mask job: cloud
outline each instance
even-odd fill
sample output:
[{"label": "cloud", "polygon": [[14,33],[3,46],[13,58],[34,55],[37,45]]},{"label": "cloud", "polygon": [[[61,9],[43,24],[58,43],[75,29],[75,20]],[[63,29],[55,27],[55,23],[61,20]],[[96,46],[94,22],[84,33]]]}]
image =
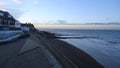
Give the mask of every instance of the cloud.
[{"label": "cloud", "polygon": [[[15,3],[18,4],[22,4],[23,2],[23,0],[11,0]],[[32,2],[35,6],[36,5],[39,3],[39,0],[32,0]],[[26,0],[29,2],[31,0]],[[25,1],[24,0],[24,2],[25,2]]]},{"label": "cloud", "polygon": [[18,9],[12,9],[14,10],[8,9],[8,11],[15,19],[19,19],[24,13],[22,10]]},{"label": "cloud", "polygon": [[4,2],[0,2],[0,10],[6,11],[6,9],[4,7],[5,3]]},{"label": "cloud", "polygon": [[57,20],[57,23],[60,24],[66,24],[68,22],[65,20]]},{"label": "cloud", "polygon": [[66,25],[67,23],[67,21],[65,20],[34,20],[31,22],[39,24],[52,25]]},{"label": "cloud", "polygon": [[49,21],[45,24],[54,24],[57,25],[55,24],[62,25],[67,23],[67,21],[65,20],[51,20],[53,21]]},{"label": "cloud", "polygon": [[36,5],[40,2],[37,0],[33,0],[33,4]]},{"label": "cloud", "polygon": [[5,4],[4,2],[0,2],[0,6],[2,5],[6,5]]},{"label": "cloud", "polygon": [[108,22],[110,23],[85,23],[83,24],[90,25],[120,25],[120,22],[112,22],[114,23]]},{"label": "cloud", "polygon": [[20,0],[12,0],[13,2],[17,4],[21,4],[23,2]]},{"label": "cloud", "polygon": [[[15,19],[19,19],[24,13],[24,11],[18,8],[12,8],[8,7],[9,5],[10,2],[11,4],[11,1],[11,0],[10,0],[10,1],[7,0],[6,1],[0,0],[0,10],[9,12]],[[18,4],[22,3],[21,2],[20,0],[12,0],[12,1],[13,1]]]}]

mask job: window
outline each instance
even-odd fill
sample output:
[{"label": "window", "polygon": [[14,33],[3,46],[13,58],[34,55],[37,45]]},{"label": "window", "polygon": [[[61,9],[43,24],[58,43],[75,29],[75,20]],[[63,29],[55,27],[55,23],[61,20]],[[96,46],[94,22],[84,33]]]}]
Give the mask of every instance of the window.
[{"label": "window", "polygon": [[3,16],[3,14],[4,13],[0,12],[0,16]]},{"label": "window", "polygon": [[7,22],[7,20],[4,20],[4,22]]},{"label": "window", "polygon": [[9,15],[7,16],[10,18],[13,16]]},{"label": "window", "polygon": [[0,25],[1,23],[1,18],[0,20]]},{"label": "window", "polygon": [[0,20],[0,24],[4,23],[3,22],[1,18]]},{"label": "window", "polygon": [[8,20],[8,24],[9,23],[12,21]]},{"label": "window", "polygon": [[8,25],[7,20],[4,20],[4,22],[7,26]]}]

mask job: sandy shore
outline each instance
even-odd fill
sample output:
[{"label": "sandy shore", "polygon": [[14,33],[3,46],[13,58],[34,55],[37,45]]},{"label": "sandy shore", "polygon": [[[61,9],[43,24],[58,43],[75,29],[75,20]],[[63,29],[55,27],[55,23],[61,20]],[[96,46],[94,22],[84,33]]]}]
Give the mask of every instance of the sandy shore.
[{"label": "sandy shore", "polygon": [[89,55],[83,51],[66,42],[56,39],[47,39],[48,44],[54,49],[56,49],[61,53],[68,58],[75,64],[79,67],[77,68],[102,68],[104,67],[100,64]]}]

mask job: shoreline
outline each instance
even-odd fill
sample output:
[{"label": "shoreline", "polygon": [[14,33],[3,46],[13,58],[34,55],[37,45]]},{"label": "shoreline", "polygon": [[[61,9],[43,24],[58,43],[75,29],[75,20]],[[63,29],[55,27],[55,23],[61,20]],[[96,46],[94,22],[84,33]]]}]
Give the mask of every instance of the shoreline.
[{"label": "shoreline", "polygon": [[[73,46],[73,45],[61,40],[58,38],[54,38],[55,36],[55,34],[51,33],[48,32],[47,34],[39,33],[41,35],[45,35],[42,37],[44,37],[46,42],[49,46],[51,48],[55,51],[57,50],[57,52],[58,52],[66,57],[79,68],[79,67],[86,68],[104,68],[104,67],[89,55],[80,49],[77,48]],[[58,59],[59,61],[59,58]]]},{"label": "shoreline", "polygon": [[[46,41],[48,42],[48,43],[52,45],[58,45],[58,46],[52,46],[53,47],[54,47],[61,50],[61,52],[67,52],[63,55],[67,54],[66,57],[67,57],[75,64],[79,67],[86,68],[104,68],[104,67],[89,55],[80,49],[79,50],[76,46],[75,48],[72,44],[67,43],[67,42],[55,39],[52,40],[50,39]],[[57,47],[59,46],[60,47],[60,48]],[[71,56],[73,57],[68,57]]]}]

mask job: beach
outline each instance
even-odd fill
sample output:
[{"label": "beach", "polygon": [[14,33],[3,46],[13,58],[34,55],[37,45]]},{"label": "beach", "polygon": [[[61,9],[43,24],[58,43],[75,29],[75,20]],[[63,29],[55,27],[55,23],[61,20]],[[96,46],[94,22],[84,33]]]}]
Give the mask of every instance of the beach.
[{"label": "beach", "polygon": [[47,41],[50,45],[51,47],[55,49],[61,53],[74,63],[78,68],[103,68],[103,66],[101,65],[89,55],[83,51],[75,47],[72,47],[74,46],[70,44],[60,40],[54,39],[47,39]]},{"label": "beach", "polygon": [[[96,36],[92,34],[93,36],[88,36],[84,34],[79,36],[78,34],[70,33],[61,33],[48,31],[44,31],[34,30],[36,31],[31,31],[27,33],[29,36],[21,38],[19,38],[15,41],[9,42],[4,44],[0,44],[3,45],[0,47],[1,51],[1,56],[0,56],[2,60],[1,65],[3,68],[8,68],[9,66],[14,67],[21,67],[19,64],[23,65],[22,68],[27,68],[25,67],[33,68],[36,64],[37,66],[37,68],[43,68],[47,67],[54,68],[107,68],[111,67],[119,68],[119,62],[116,62],[114,56],[117,57],[120,55],[115,53],[114,54],[113,56],[112,52],[108,49],[111,49],[108,47],[114,48],[113,47],[115,46],[111,46],[110,47],[111,44],[116,45],[117,48],[119,44],[116,40],[116,43],[114,43],[113,44],[114,40],[112,40],[113,42],[108,42],[111,40],[105,42],[99,38],[101,37],[96,34],[98,36]],[[6,50],[7,48],[9,52],[7,54]],[[118,63],[116,65],[111,62]],[[109,45],[109,46],[109,47],[104,45],[106,44]],[[112,65],[107,65],[108,63],[108,62]],[[108,54],[109,56],[110,57],[106,57]],[[107,49],[108,50],[109,50],[109,54],[108,53]],[[21,40],[25,40],[26,41],[21,41]],[[102,61],[104,60],[108,60],[106,61]],[[102,56],[103,60],[101,59]],[[92,35],[91,34],[87,34],[90,35]],[[106,52],[104,50],[105,48]],[[5,54],[2,53],[5,52]],[[117,50],[120,48],[116,49]],[[42,60],[37,60],[40,59]],[[27,62],[30,61],[32,62]],[[12,63],[15,62],[14,64]],[[112,58],[111,57],[112,54]],[[112,60],[112,62],[110,61]],[[83,36],[84,35],[86,36]],[[98,44],[99,43],[101,44]],[[20,47],[17,47],[18,46]],[[101,52],[102,51],[104,52]],[[23,60],[25,61],[22,61]]]},{"label": "beach", "polygon": [[53,36],[52,38],[55,38],[68,43],[77,48],[78,48],[78,49],[83,51],[89,55],[99,63],[105,67],[106,68],[114,68],[112,67],[118,68],[120,67],[120,63],[118,59],[120,59],[120,45],[119,47],[120,43],[119,44],[120,40],[120,36],[117,34],[120,34],[120,31],[118,30],[82,30],[66,29],[67,30],[63,29],[47,29],[43,31],[45,31],[52,32],[50,33],[54,33],[58,36],[56,37]]},{"label": "beach", "polygon": [[[60,40],[60,38],[54,38],[56,37],[49,35],[51,34],[47,35],[49,34],[45,32],[47,34],[43,34],[45,35],[43,36],[45,41],[48,45],[47,47],[53,50],[51,51],[54,52],[56,52],[60,54],[60,55],[65,56],[65,60],[67,57],[68,62],[70,62],[75,66],[78,68],[105,68],[94,59],[89,55],[83,51],[75,47],[73,46],[75,45],[72,45],[64,41]],[[62,60],[61,62],[61,58],[57,58],[61,63],[62,61],[62,65],[66,64],[65,63],[64,64]],[[38,33],[41,35],[42,35],[42,33]],[[56,53],[52,53],[54,54]],[[44,37],[45,36],[47,37]]]}]

